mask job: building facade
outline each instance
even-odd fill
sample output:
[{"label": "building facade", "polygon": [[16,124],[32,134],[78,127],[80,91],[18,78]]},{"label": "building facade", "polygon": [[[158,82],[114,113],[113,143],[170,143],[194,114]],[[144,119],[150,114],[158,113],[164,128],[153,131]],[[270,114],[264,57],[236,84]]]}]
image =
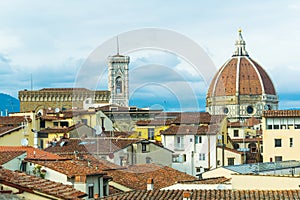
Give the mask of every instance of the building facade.
[{"label": "building facade", "polygon": [[300,154],[299,156],[300,148],[300,110],[274,110],[272,111],[265,111],[263,114],[262,122],[263,132],[263,144],[264,142],[263,151],[263,162],[273,162],[291,160],[300,160]]},{"label": "building facade", "polygon": [[235,44],[236,50],[230,59],[222,66],[213,79],[208,90],[206,100],[206,111],[213,115],[220,114],[226,114],[229,120],[234,121],[238,121],[242,119],[253,117],[261,118],[263,110],[274,110],[278,108],[278,97],[276,93],[275,88],[270,78],[264,69],[255,61],[251,58],[245,48],[246,43],[243,38],[240,30],[239,29],[238,38]]},{"label": "building facade", "polygon": [[59,111],[60,110],[75,108],[83,108],[83,102],[88,99],[93,99],[94,102],[99,104],[106,105],[108,104],[110,97],[110,91],[101,91],[95,90],[97,91],[90,90],[83,88],[45,88],[40,90],[25,90],[19,91],[18,97],[20,101],[20,112],[32,111],[36,112],[40,109],[49,108],[55,109]]}]

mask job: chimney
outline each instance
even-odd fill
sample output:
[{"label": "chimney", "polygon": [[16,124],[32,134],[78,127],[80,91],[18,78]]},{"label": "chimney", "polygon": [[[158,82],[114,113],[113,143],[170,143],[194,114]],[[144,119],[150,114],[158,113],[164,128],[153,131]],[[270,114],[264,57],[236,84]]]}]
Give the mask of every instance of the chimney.
[{"label": "chimney", "polygon": [[148,178],[147,181],[147,190],[153,190],[154,188],[154,182],[152,178]]},{"label": "chimney", "polygon": [[183,194],[183,200],[191,200],[191,192],[188,191],[184,191]]}]

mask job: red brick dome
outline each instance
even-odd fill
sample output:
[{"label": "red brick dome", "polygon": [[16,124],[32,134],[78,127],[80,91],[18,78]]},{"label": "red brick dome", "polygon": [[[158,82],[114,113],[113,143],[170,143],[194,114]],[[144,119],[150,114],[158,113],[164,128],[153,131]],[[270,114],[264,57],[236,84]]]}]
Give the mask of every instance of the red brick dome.
[{"label": "red brick dome", "polygon": [[245,42],[242,37],[240,30],[239,33],[239,38],[236,42],[236,50],[231,59],[228,60],[220,69],[216,74],[213,79],[208,90],[207,97],[225,96],[246,95],[264,95],[262,94],[277,95],[273,84],[270,78],[266,72],[259,64],[249,57],[248,53],[245,49]]}]

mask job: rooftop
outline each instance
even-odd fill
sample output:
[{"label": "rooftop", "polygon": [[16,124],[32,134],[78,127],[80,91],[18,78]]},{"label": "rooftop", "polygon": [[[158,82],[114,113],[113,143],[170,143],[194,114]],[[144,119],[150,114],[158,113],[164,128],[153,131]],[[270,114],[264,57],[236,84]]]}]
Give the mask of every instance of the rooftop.
[{"label": "rooftop", "polygon": [[79,153],[104,154],[108,154],[114,152],[127,146],[133,143],[135,143],[142,140],[142,139],[129,138],[107,137],[98,137],[94,138],[88,138],[80,139],[76,138],[64,139],[57,142],[55,146],[52,146],[45,149],[45,151],[54,153],[59,154],[74,154],[74,150],[75,151]]},{"label": "rooftop", "polygon": [[26,153],[26,151],[2,151],[0,154],[0,165],[2,165],[19,156]]},{"label": "rooftop", "polygon": [[266,117],[274,118],[285,117],[300,117],[300,110],[265,110],[264,112],[263,110],[263,115],[261,116]]},{"label": "rooftop", "polygon": [[221,177],[216,177],[203,179],[187,180],[178,181],[177,183],[186,184],[216,184],[225,183],[229,181],[230,179],[231,178],[227,178],[223,176]]},{"label": "rooftop", "polygon": [[66,160],[65,158],[61,157],[58,155],[47,152],[33,147],[27,146],[0,146],[0,152],[4,152],[13,151],[17,152],[24,151],[28,154],[27,155],[26,159],[41,160]]},{"label": "rooftop", "polygon": [[271,171],[275,170],[286,169],[294,167],[300,167],[300,161],[299,161],[289,160],[291,161],[272,162],[257,163],[249,164],[236,165],[226,166],[222,167],[224,168],[241,174],[246,174],[253,173],[255,174],[261,172]]},{"label": "rooftop", "polygon": [[28,116],[29,117],[21,116],[0,116],[0,125],[21,125],[22,122],[31,122],[31,118]]},{"label": "rooftop", "polygon": [[161,134],[164,135],[202,135],[213,134],[217,134],[219,130],[219,126],[217,125],[200,125],[202,126],[194,125],[171,125],[170,127],[165,130],[161,131]]},{"label": "rooftop", "polygon": [[95,167],[89,166],[89,164],[88,163],[84,163],[73,160],[59,161],[49,161],[45,162],[43,161],[39,161],[33,160],[35,161],[29,161],[31,162],[51,169],[66,175],[70,178],[71,178],[77,175],[105,175],[107,174],[101,170],[103,169],[99,169]]},{"label": "rooftop", "polygon": [[144,190],[137,190],[135,191],[127,192],[119,194],[109,196],[101,199],[110,200],[125,200],[129,199],[142,200],[148,199],[163,200],[169,199],[176,200],[183,200],[183,192],[190,192],[191,195],[190,200],[209,199],[215,199],[213,200],[220,199],[236,200],[245,199],[250,200],[281,199],[300,199],[300,190],[240,190],[191,190],[187,191],[181,190],[154,190],[150,191]]},{"label": "rooftop", "polygon": [[72,186],[68,185],[63,185],[63,184],[51,181],[34,176],[25,174],[25,173],[15,171],[15,172],[0,167],[0,183],[6,185],[17,188],[21,191],[26,191],[32,193],[40,192],[43,193],[59,198],[64,199],[75,199],[82,198],[86,196],[86,194],[73,188]]},{"label": "rooftop", "polygon": [[106,171],[109,176],[113,177],[113,181],[117,183],[132,189],[138,190],[142,190],[146,189],[147,185],[147,180],[152,177],[155,189],[158,189],[170,186],[181,180],[195,180],[195,177],[166,166],[162,166],[154,164],[141,164],[139,165],[131,165],[122,169],[112,170]]}]

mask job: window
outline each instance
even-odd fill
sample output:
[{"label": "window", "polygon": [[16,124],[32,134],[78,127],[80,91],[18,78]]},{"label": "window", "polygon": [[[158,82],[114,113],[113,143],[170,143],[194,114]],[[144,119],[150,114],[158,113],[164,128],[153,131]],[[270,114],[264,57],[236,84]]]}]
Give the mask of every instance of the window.
[{"label": "window", "polygon": [[146,157],[146,162],[147,164],[151,163],[152,159],[150,157]]},{"label": "window", "polygon": [[271,125],[267,125],[267,129],[273,129],[273,126]]},{"label": "window", "polygon": [[172,162],[175,163],[179,163],[186,162],[186,154],[178,155],[180,154],[175,154],[173,155],[172,156]]},{"label": "window", "polygon": [[175,136],[175,149],[180,150],[184,150],[184,144],[183,141],[184,143],[183,138],[184,140],[183,136]]},{"label": "window", "polygon": [[195,136],[195,144],[199,144],[202,143],[202,136]]},{"label": "window", "polygon": [[120,156],[120,166],[126,166],[126,158],[124,156]]},{"label": "window", "polygon": [[40,123],[40,128],[45,128],[45,120],[41,120]]},{"label": "window", "polygon": [[289,139],[290,143],[290,147],[293,147],[293,138],[291,138]]},{"label": "window", "polygon": [[122,92],[122,80],[120,76],[116,78],[116,94],[121,94]]},{"label": "window", "polygon": [[142,153],[149,152],[149,144],[142,144]]},{"label": "window", "polygon": [[274,125],[274,129],[279,129],[279,125]]},{"label": "window", "polygon": [[239,130],[234,130],[234,137],[239,137]]},{"label": "window", "polygon": [[89,120],[86,119],[81,119],[81,122],[86,125],[87,125],[87,121]]},{"label": "window", "polygon": [[64,122],[60,122],[61,127],[69,127],[69,123],[66,121]]},{"label": "window", "polygon": [[23,162],[22,160],[21,166],[22,167],[20,167],[22,172],[26,172],[26,170],[27,162]]},{"label": "window", "polygon": [[88,197],[90,198],[94,198],[94,185],[93,184],[89,184],[88,189]]},{"label": "window", "polygon": [[201,172],[201,167],[196,167],[196,171],[197,173]]},{"label": "window", "polygon": [[279,162],[282,161],[282,156],[275,156],[275,162]]},{"label": "window", "polygon": [[148,128],[148,139],[150,140],[154,140],[154,128]]},{"label": "window", "polygon": [[295,129],[300,129],[300,125],[299,124],[295,124]]},{"label": "window", "polygon": [[58,126],[58,122],[53,122],[53,124],[56,128]]},{"label": "window", "polygon": [[200,153],[199,156],[199,160],[203,160],[204,162],[205,158],[205,154],[204,153]]},{"label": "window", "polygon": [[234,158],[228,158],[228,166],[233,165],[234,165]]},{"label": "window", "polygon": [[275,139],[275,147],[281,147],[282,146],[281,141],[283,140],[279,139]]}]

